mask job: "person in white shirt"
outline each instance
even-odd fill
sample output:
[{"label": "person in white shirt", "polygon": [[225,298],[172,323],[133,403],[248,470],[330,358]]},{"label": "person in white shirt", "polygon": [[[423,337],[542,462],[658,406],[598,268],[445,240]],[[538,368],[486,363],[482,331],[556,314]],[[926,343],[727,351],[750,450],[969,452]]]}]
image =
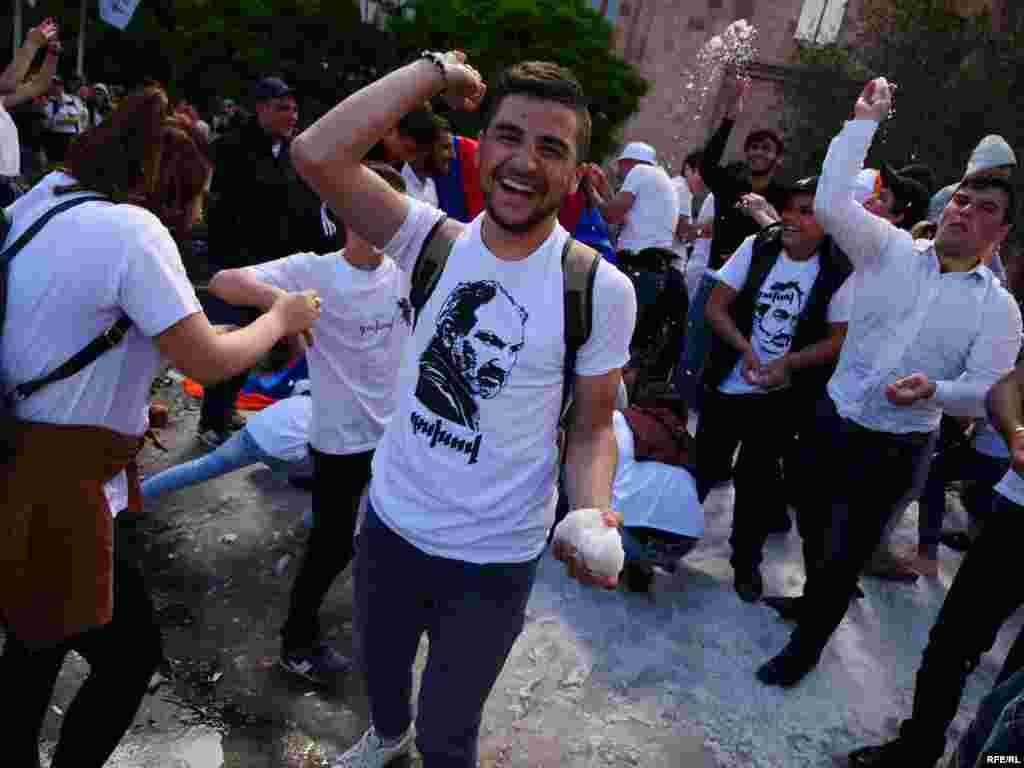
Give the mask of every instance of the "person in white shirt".
[{"label": "person in white shirt", "polygon": [[[251,366],[283,336],[306,331],[320,314],[315,293],[283,296],[266,315],[242,331],[217,335],[202,311],[175,243],[199,221],[213,166],[204,140],[185,122],[169,114],[167,94],[150,86],[124,98],[109,130],[88,133],[70,149],[66,171],[49,174],[6,210],[12,221],[11,243],[62,200],[87,199],[50,219],[12,260],[0,352],[2,392],[48,375],[98,338],[111,338],[114,327],[124,332],[121,340],[75,374],[52,383],[14,403],[16,454],[0,461],[0,514],[5,530],[0,539],[0,613],[6,636],[0,664],[0,689],[17,693],[18,702],[5,711],[5,765],[38,766],[40,731],[64,657],[73,649],[87,658],[91,672],[62,718],[60,738],[52,759],[53,768],[102,768],[131,724],[163,653],[160,631],[140,568],[115,522],[117,486],[125,489],[131,513],[142,513],[137,484],[128,481],[147,426],[149,389],[164,356],[189,377],[208,384]],[[90,199],[98,195],[132,202]],[[114,325],[127,316],[131,326]]]},{"label": "person in white shirt", "polygon": [[[425,767],[475,768],[483,705],[525,621],[525,608],[554,517],[559,456],[556,435],[566,376],[573,376],[574,405],[566,439],[569,507],[611,510],[616,451],[612,417],[636,313],[635,298],[627,277],[598,257],[593,287],[593,329],[578,353],[574,371],[566,371],[562,255],[570,235],[556,221],[560,205],[583,175],[591,124],[581,89],[569,71],[547,62],[529,62],[507,69],[496,86],[480,143],[480,178],[487,209],[466,226],[450,220],[444,225],[458,232],[450,258],[422,309],[400,365],[397,409],[378,446],[355,570],[356,617],[372,719],[371,729],[335,765],[379,767],[409,750],[412,737],[411,697],[413,664],[422,632],[428,632],[430,646],[419,697],[415,739]],[[361,158],[403,114],[442,92],[454,109],[477,109],[486,87],[461,53],[428,53],[347,98],[296,139],[292,150],[299,171],[355,233],[384,250],[404,270],[410,270],[443,213],[399,194],[364,168]],[[581,557],[560,547],[557,553],[580,581],[612,587],[618,577],[595,575]]]},{"label": "person in white shirt", "polygon": [[[142,496],[147,499],[155,498],[229,473],[256,463],[262,463],[275,470],[304,475],[310,460],[309,442],[313,405],[309,390],[274,403],[249,417],[245,426],[215,450],[196,459],[167,469],[145,479],[141,485]],[[297,391],[301,382],[296,382]]]},{"label": "person in white shirt", "polygon": [[671,179],[676,190],[679,207],[673,250],[676,256],[671,265],[685,276],[691,255],[697,229],[692,222],[694,216],[693,209],[694,199],[707,192],[700,170],[702,159],[702,150],[697,150],[688,154],[683,162],[680,175]]},{"label": "person in white shirt", "polygon": [[88,129],[90,121],[88,109],[83,101],[75,94],[66,91],[63,78],[59,76],[54,76],[46,106],[46,118],[45,135],[48,160],[59,163],[64,160],[68,147],[73,140]]},{"label": "person in white shirt", "polygon": [[[21,174],[21,148],[18,129],[9,110],[20,104],[34,99],[49,90],[56,71],[61,49],[56,21],[47,18],[42,24],[29,30],[24,43],[0,76],[0,207],[6,207],[15,199],[20,191],[20,184],[18,178]],[[48,50],[42,66],[36,74],[26,81],[26,76],[38,51],[44,47]]]},{"label": "person in white shirt", "polygon": [[417,139],[418,147],[415,159],[403,164],[401,174],[406,183],[407,194],[434,207],[440,207],[437,189],[434,178],[449,173],[454,154],[451,127],[444,118],[431,112],[426,113],[433,127],[424,128]]},{"label": "person in white shirt", "polygon": [[[1021,315],[1015,301],[983,263],[985,257],[1009,232],[1015,193],[1006,180],[978,177],[965,180],[941,217],[935,241],[915,241],[908,232],[869,212],[852,197],[855,180],[879,123],[887,116],[892,102],[888,83],[882,77],[867,84],[855,105],[855,118],[847,123],[829,147],[815,200],[815,214],[855,266],[856,298],[836,372],[828,383],[828,396],[819,403],[816,435],[820,461],[812,476],[831,478],[819,506],[830,517],[823,564],[810,564],[796,628],[784,650],[756,671],[764,684],[790,686],[802,679],[814,666],[845,613],[860,571],[877,547],[892,508],[910,485],[914,469],[944,411],[954,416],[983,416],[982,394],[1014,363],[1021,344]],[[914,764],[929,765],[942,751],[934,755],[915,751]]]},{"label": "person in white shirt", "polygon": [[[852,303],[851,264],[827,236],[813,211],[816,177],[796,182],[786,194],[781,226],[770,226],[746,239],[721,269],[705,313],[714,335],[703,379],[705,394],[697,434],[697,473],[699,497],[702,503],[719,478],[730,474],[736,449],[740,448],[734,474],[735,498],[731,544],[735,592],[746,602],[758,601],[763,591],[760,563],[771,520],[766,511],[786,496],[778,466],[787,458],[786,473],[799,479],[803,473],[789,461],[795,435],[807,433],[813,421],[813,404],[821,397],[846,333]],[[817,533],[807,518],[806,505],[797,504],[799,527],[805,542],[805,559],[812,563],[819,558]]]},{"label": "person in white shirt", "polygon": [[[351,227],[346,227],[346,248],[330,254],[301,253],[251,267],[217,272],[210,281],[210,292],[229,303],[266,309],[284,292],[314,288],[323,299],[323,316],[314,329],[316,341],[307,351],[314,406],[310,441],[314,467],[313,492],[313,528],[301,566],[292,588],[288,616],[282,631],[281,666],[320,685],[329,683],[350,666],[322,637],[317,614],[329,588],[352,559],[358,501],[369,479],[374,452],[395,408],[396,376],[412,319],[407,282],[396,263],[361,238]],[[405,188],[402,178],[391,167],[375,164],[372,169],[401,193]]]},{"label": "person in white shirt", "polygon": [[656,151],[651,145],[641,142],[630,142],[623,150],[617,161],[619,176],[624,179],[620,191],[612,197],[602,195],[599,189],[594,189],[598,207],[607,222],[613,225],[622,225],[617,244],[620,261],[629,259],[628,254],[638,258],[642,252],[654,249],[668,264],[674,256],[672,249],[680,210],[678,197],[669,175],[656,163]]}]

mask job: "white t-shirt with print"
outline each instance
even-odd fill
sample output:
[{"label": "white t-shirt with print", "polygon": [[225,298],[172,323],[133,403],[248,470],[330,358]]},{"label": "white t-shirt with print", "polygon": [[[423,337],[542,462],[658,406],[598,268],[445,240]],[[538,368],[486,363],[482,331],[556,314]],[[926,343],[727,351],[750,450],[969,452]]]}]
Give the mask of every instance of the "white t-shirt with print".
[{"label": "white t-shirt with print", "polygon": [[618,241],[618,249],[636,252],[652,247],[671,249],[674,242],[674,235],[679,214],[679,202],[676,191],[668,174],[659,165],[639,164],[630,169],[620,191],[632,193],[635,197],[634,203],[627,213]]},{"label": "white t-shirt with print", "polygon": [[308,458],[313,412],[313,397],[305,395],[295,395],[278,401],[247,418],[245,428],[261,449],[269,455],[282,461],[300,463]]},{"label": "white t-shirt with print", "polygon": [[[691,298],[696,295],[700,283],[708,267],[712,240],[711,236],[696,238],[686,269],[686,281],[688,294]],[[695,224],[702,225],[713,222],[715,217],[715,202],[713,193],[709,193],[702,204]]]},{"label": "white t-shirt with print", "polygon": [[302,253],[250,267],[245,270],[259,280],[291,292],[313,289],[318,291],[322,300],[321,317],[313,327],[314,343],[307,353],[314,404],[310,443],[319,452],[341,455],[370,451],[376,447],[393,413],[396,381],[402,346],[408,337],[412,311],[407,298],[407,282],[394,262],[386,257],[375,270],[362,270],[345,261],[341,251],[327,254]]},{"label": "white t-shirt with print", "polygon": [[[553,522],[558,464],[556,431],[562,397],[565,344],[561,254],[569,234],[559,225],[534,253],[520,261],[500,260],[485,246],[480,236],[483,213],[464,229],[431,296],[421,312],[401,365],[396,413],[379,446],[374,459],[370,496],[374,509],[386,525],[426,554],[474,563],[525,562],[540,555]],[[595,278],[592,334],[578,352],[576,373],[595,377],[625,365],[635,320],[636,298],[630,281],[614,267],[601,260]],[[404,270],[411,270],[428,234],[442,213],[411,198],[408,217],[385,250]]]},{"label": "white t-shirt with print", "polygon": [[21,155],[18,129],[12,117],[4,105],[0,102],[0,176],[18,176],[20,172],[20,163]]},{"label": "white t-shirt with print", "polygon": [[[201,308],[184,269],[175,240],[155,215],[137,206],[90,202],[60,213],[47,223],[11,263],[7,310],[0,349],[3,380],[13,385],[43,376],[61,365],[126,313],[135,323],[122,342],[78,374],[46,387],[15,407],[20,419],[56,424],[101,426],[128,435],[142,435],[148,426],[149,389],[162,360],[153,338]],[[74,184],[74,179],[62,173],[51,173],[7,209],[13,220],[10,243],[56,202],[80,195],[53,196],[53,186]]]},{"label": "white t-shirt with print", "polygon": [[[788,354],[794,338],[798,321],[807,304],[814,283],[821,269],[818,254],[805,261],[794,261],[783,249],[761,287],[759,296],[755,304],[755,315],[750,340],[762,366]],[[751,267],[753,246],[756,236],[749,236],[718,272],[720,280],[738,292],[742,291]],[[849,277],[831,298],[827,311],[827,323],[844,323],[849,321],[852,304],[852,283]],[[738,394],[765,393],[764,389],[748,383],[742,376],[743,362],[741,358],[729,375],[718,388],[723,394]]]}]

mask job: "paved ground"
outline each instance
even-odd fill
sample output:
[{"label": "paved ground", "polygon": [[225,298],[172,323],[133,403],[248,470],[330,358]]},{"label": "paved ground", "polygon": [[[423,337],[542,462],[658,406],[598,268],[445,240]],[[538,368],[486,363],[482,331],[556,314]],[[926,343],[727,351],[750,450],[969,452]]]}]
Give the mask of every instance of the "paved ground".
[{"label": "paved ground", "polygon": [[[909,587],[865,580],[866,598],[853,606],[818,668],[801,687],[786,692],[759,686],[752,676],[756,666],[782,647],[789,629],[767,607],[741,603],[733,593],[727,555],[732,489],[715,490],[707,503],[708,535],[674,575],[659,575],[652,596],[590,591],[567,579],[559,564],[547,557],[542,562],[525,629],[485,710],[481,762],[483,768],[629,768],[794,768],[844,764],[839,756],[856,746],[890,737],[910,705],[914,674],[932,622],[960,559],[944,549],[940,578]],[[121,768],[313,768],[326,765],[361,734],[368,722],[367,702],[361,676],[353,672],[332,691],[321,691],[288,678],[275,668],[280,623],[305,534],[300,521],[311,500],[263,467],[253,467],[152,503],[137,530],[164,631],[171,678],[157,683],[111,765]],[[143,458],[148,473],[199,453],[194,436],[197,408],[175,383],[158,391],[158,398],[172,404],[172,425],[161,432],[168,454],[148,447]],[[796,533],[769,541],[764,574],[769,592],[798,592],[803,578]],[[951,736],[961,733],[990,684],[1020,621],[1007,628],[972,679]],[[338,650],[351,654],[351,583],[346,572],[327,598],[322,620]],[[50,747],[58,731],[61,716],[88,667],[80,658],[68,658],[44,733]],[[897,533],[913,540],[913,517]]]}]

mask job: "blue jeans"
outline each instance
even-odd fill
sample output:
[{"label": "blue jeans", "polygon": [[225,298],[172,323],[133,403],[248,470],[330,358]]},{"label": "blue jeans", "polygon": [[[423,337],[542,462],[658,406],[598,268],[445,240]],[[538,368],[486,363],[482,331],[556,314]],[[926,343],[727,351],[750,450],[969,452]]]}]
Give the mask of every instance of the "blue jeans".
[{"label": "blue jeans", "polygon": [[977,765],[985,765],[984,756],[1013,755],[1024,760],[1024,670],[1021,670],[991,691],[981,703],[975,718],[959,743],[956,755],[958,760],[950,768],[973,768]]},{"label": "blue jeans", "polygon": [[411,703],[413,665],[422,633],[426,631],[430,644],[419,697],[416,741],[425,768],[477,768],[478,738],[484,704],[525,622],[525,609],[536,575],[539,558],[523,563],[476,564],[426,555],[387,527],[368,505],[365,524],[359,535],[354,577],[355,619],[373,724],[380,737],[393,740],[406,732],[412,720]]},{"label": "blue jeans", "polygon": [[264,463],[273,470],[286,471],[296,469],[300,464],[283,461],[272,456],[262,450],[246,428],[236,433],[214,451],[192,461],[170,468],[147,479],[142,483],[142,493],[145,498],[152,498],[229,473],[238,469],[257,463]]},{"label": "blue jeans", "polygon": [[714,288],[719,282],[717,276],[705,273],[690,304],[687,317],[682,354],[673,374],[673,384],[676,391],[693,410],[700,410],[701,381],[709,350],[712,331],[705,318],[705,312],[708,301]]}]

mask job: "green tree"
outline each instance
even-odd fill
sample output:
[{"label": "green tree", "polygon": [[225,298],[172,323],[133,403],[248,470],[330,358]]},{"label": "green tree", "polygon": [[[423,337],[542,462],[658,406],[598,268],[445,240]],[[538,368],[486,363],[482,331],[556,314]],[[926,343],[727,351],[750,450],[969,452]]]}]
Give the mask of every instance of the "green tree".
[{"label": "green tree", "polygon": [[825,47],[807,46],[797,52],[795,74],[785,85],[786,125],[797,168],[812,172],[821,165],[828,143],[852,112],[852,104],[864,83],[872,77],[884,76],[897,84],[893,119],[883,124],[867,162],[875,167],[882,159],[897,165],[921,161],[933,168],[940,186],[958,179],[975,144],[987,133],[1001,133],[1014,147],[1024,147],[1024,124],[1018,118],[1020,98],[1024,95],[1024,59],[1019,48],[1024,39],[1014,22],[1000,32],[994,31],[991,17],[987,13],[959,14],[948,0],[866,0],[859,24],[848,42]]},{"label": "green tree", "polygon": [[[438,50],[462,49],[487,81],[493,81],[503,68],[522,60],[550,60],[570,68],[579,79],[590,102],[594,120],[591,158],[600,161],[619,144],[618,132],[629,117],[638,110],[640,101],[650,86],[634,68],[615,54],[610,23],[592,8],[586,0],[413,0],[390,17],[389,28],[395,36],[400,58],[409,59],[425,49]],[[457,130],[473,136],[479,130],[481,115],[452,115]]]}]

